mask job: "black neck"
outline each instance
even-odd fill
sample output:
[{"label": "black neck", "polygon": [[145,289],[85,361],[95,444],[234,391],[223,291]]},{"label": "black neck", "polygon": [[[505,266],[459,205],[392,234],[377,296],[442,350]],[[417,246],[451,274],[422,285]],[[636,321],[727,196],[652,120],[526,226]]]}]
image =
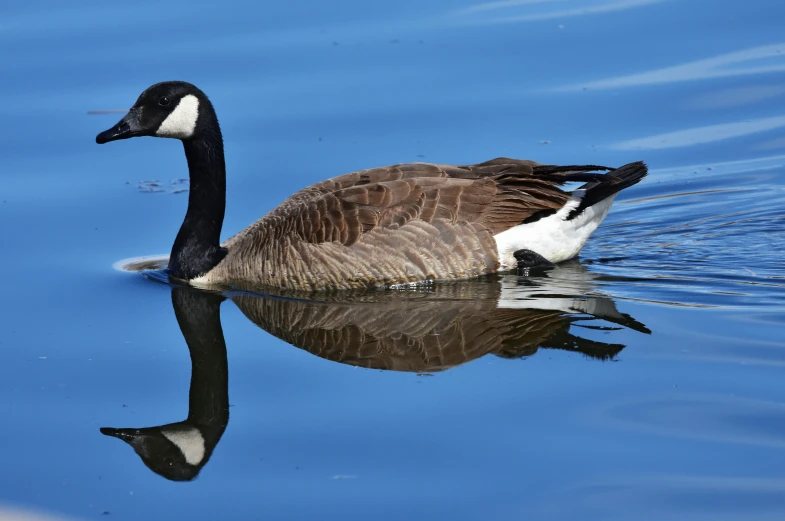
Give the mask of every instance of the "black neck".
[{"label": "black neck", "polygon": [[186,215],[173,246],[169,262],[169,269],[175,277],[188,280],[203,275],[218,264],[226,254],[226,250],[220,247],[220,236],[225,210],[226,176],[222,137],[217,120],[213,116],[208,129],[200,129],[198,137],[183,140],[184,149],[189,168],[190,186],[188,207]]}]

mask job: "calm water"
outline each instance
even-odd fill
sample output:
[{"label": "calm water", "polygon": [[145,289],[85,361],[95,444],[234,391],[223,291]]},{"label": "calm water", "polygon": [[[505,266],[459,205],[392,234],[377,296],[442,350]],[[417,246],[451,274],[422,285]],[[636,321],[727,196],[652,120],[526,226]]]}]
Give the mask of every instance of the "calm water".
[{"label": "calm water", "polygon": [[[77,519],[357,519],[772,520],[785,518],[785,4],[776,0],[521,0],[475,4],[465,1],[211,3],[32,2],[0,6],[0,239],[4,276],[0,348],[0,506],[38,510]],[[185,210],[187,170],[180,145],[167,140],[141,139],[97,147],[93,137],[119,117],[85,115],[88,110],[126,108],[148,84],[167,79],[192,80],[213,98],[225,133],[229,176],[225,237],[244,227],[297,189],[327,177],[367,167],[409,161],[468,163],[503,155],[563,164],[649,162],[650,178],[624,193],[578,259],[537,278],[507,276],[413,292],[334,295],[310,302],[263,295],[202,293],[113,268],[120,259],[168,252]],[[199,435],[207,446],[178,458],[168,439],[186,446]]]}]

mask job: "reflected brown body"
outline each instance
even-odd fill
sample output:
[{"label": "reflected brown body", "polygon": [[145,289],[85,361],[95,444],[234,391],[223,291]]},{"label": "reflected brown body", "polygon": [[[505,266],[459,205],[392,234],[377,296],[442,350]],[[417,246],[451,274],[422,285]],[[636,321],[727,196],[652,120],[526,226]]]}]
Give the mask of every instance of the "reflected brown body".
[{"label": "reflected brown body", "polygon": [[[444,370],[490,354],[511,358],[533,355],[540,347],[548,347],[576,350],[597,358],[611,358],[625,346],[592,341],[569,334],[569,329],[577,311],[527,308],[500,309],[498,301],[502,286],[496,281],[478,281],[471,283],[442,284],[434,293],[406,291],[402,293],[375,291],[358,295],[354,294],[323,296],[317,301],[247,295],[233,296],[232,300],[251,321],[277,337],[322,358],[346,364],[370,368],[417,372],[432,372]],[[637,322],[617,312],[609,301],[612,316],[607,318],[641,330]]]}]

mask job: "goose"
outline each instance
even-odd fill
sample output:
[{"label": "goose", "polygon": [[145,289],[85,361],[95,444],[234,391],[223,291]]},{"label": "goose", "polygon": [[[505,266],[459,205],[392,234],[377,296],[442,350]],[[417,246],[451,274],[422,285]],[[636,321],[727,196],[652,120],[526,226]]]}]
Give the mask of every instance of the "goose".
[{"label": "goose", "polygon": [[[183,81],[166,81],[148,87],[118,124],[95,136],[98,144],[139,136],[181,139],[189,169],[190,185],[187,213],[173,244],[168,263],[169,275],[193,284],[244,287],[272,287],[295,290],[318,290],[384,287],[470,278],[518,268],[547,267],[574,258],[607,214],[617,193],[646,177],[648,167],[639,161],[614,169],[598,165],[558,166],[502,157],[472,165],[409,163],[363,170],[328,179],[298,191],[253,224],[221,243],[220,238],[226,206],[226,174],[222,133],[212,102],[198,87]],[[571,182],[586,183],[569,193],[561,186]]]}]

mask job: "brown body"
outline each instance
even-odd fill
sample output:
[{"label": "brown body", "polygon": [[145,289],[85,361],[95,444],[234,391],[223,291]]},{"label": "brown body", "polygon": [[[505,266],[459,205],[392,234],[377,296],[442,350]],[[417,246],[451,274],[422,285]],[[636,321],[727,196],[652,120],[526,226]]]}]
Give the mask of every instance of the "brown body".
[{"label": "brown body", "polygon": [[[530,161],[501,158],[475,165],[449,166],[418,163],[371,169],[339,176],[299,191],[261,219],[225,242],[229,254],[198,282],[263,285],[291,289],[345,289],[475,277],[498,271],[500,267],[494,236],[543,211],[553,212],[563,207],[571,195],[559,188],[571,175],[604,167],[552,167]],[[612,181],[612,175],[599,176]]]}]

